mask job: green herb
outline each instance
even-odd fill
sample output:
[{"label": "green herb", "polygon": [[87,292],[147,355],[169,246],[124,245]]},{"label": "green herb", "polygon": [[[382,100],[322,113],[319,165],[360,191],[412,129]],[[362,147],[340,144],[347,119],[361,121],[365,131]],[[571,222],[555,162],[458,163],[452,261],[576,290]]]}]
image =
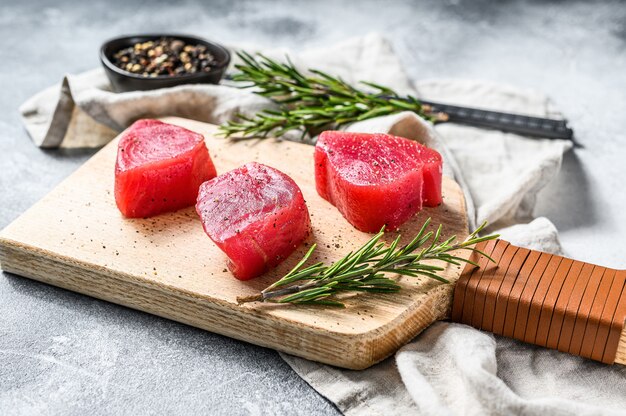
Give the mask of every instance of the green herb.
[{"label": "green herb", "polygon": [[426,264],[425,260],[438,260],[442,262],[457,265],[464,263],[477,264],[470,260],[451,253],[456,250],[476,251],[493,261],[489,256],[475,248],[475,244],[500,237],[499,235],[477,236],[486,227],[485,222],[462,242],[458,242],[455,235],[441,242],[442,225],[435,231],[426,231],[432,219],[428,218],[412,241],[399,248],[400,235],[388,247],[380,240],[384,233],[384,228],[360,248],[330,265],[325,265],[320,262],[304,267],[315,250],[315,244],[294,268],[279,280],[256,295],[238,299],[241,303],[258,301],[299,304],[309,304],[344,307],[343,303],[337,299],[336,295],[346,292],[371,292],[386,293],[399,291],[401,287],[388,275],[400,275],[414,277],[424,276],[446,283],[449,282],[438,274],[446,268],[441,265]]},{"label": "green herb", "polygon": [[235,66],[240,72],[232,76],[233,81],[245,83],[241,88],[255,88],[254,92],[270,99],[278,105],[276,110],[264,110],[251,117],[239,114],[237,121],[228,121],[220,126],[220,133],[227,137],[235,135],[245,137],[265,137],[271,135],[277,137],[291,130],[299,130],[304,138],[307,133],[313,135],[325,129],[340,127],[354,122],[410,110],[431,121],[447,119],[447,115],[440,113],[435,114],[429,106],[421,104],[414,96],[401,96],[392,89],[369,82],[361,82],[374,91],[366,91],[351,85],[339,78],[314,69],[309,69],[308,76],[298,71],[287,57],[287,63],[280,63],[261,55],[253,56],[245,52],[239,52],[238,55],[244,63]]}]

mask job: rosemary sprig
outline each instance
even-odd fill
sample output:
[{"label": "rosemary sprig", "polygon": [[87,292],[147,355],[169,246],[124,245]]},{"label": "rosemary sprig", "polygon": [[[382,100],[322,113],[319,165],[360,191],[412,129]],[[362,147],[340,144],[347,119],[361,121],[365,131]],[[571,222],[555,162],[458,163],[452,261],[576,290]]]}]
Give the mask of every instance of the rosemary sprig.
[{"label": "rosemary sprig", "polygon": [[399,291],[401,287],[388,275],[399,275],[415,277],[424,276],[445,283],[449,282],[438,274],[446,268],[441,265],[426,264],[425,260],[435,260],[454,265],[468,263],[478,266],[475,262],[451,253],[456,250],[476,251],[493,261],[490,257],[476,248],[476,244],[499,237],[499,235],[477,236],[486,227],[485,222],[462,242],[458,242],[455,235],[441,242],[442,224],[434,231],[426,231],[431,221],[429,217],[414,238],[406,245],[398,248],[401,236],[397,237],[388,247],[380,240],[384,233],[384,228],[360,248],[328,266],[320,262],[304,267],[316,248],[314,244],[297,265],[283,277],[256,295],[238,299],[240,303],[255,301],[300,304],[310,304],[343,307],[343,303],[337,299],[336,295],[346,292],[373,292],[386,293]]},{"label": "rosemary sprig", "polygon": [[237,52],[243,63],[235,66],[240,72],[232,76],[233,81],[242,82],[241,88],[255,88],[255,93],[271,99],[278,106],[276,110],[269,109],[262,111],[251,117],[239,114],[238,120],[226,122],[220,126],[220,132],[223,136],[264,137],[270,135],[278,137],[292,130],[299,130],[304,138],[305,134],[313,135],[319,131],[330,128],[335,128],[354,122],[405,111],[412,111],[431,121],[447,119],[446,115],[441,113],[435,114],[429,106],[421,104],[414,96],[401,96],[390,88],[369,82],[360,82],[374,90],[369,92],[349,84],[340,78],[332,76],[319,70],[309,69],[307,75],[297,70],[287,56],[287,63],[280,63],[262,55],[253,56],[245,52]]}]

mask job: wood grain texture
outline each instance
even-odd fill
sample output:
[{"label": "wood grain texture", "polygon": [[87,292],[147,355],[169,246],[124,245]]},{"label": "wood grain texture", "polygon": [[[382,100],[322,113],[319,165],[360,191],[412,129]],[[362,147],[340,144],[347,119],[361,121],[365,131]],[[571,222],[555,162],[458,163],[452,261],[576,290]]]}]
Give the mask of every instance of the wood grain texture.
[{"label": "wood grain texture", "polygon": [[[626,344],[626,272],[573,260],[565,257],[517,247],[500,239],[479,243],[472,259],[479,267],[472,264],[466,265],[455,286],[451,316],[453,321],[470,325],[500,335],[512,337],[525,342],[565,352],[609,364],[617,363],[624,364],[624,352]],[[487,261],[487,255],[492,258],[494,262]]]},{"label": "wood grain texture", "polygon": [[[293,267],[308,248],[303,246],[275,270],[249,282],[237,281],[226,269],[226,257],[205,235],[193,207],[147,219],[124,219],[116,208],[113,195],[114,168],[117,140],[114,140],[40,201],[0,233],[0,265],[6,271],[188,324],[211,331],[313,360],[351,369],[364,369],[387,357],[433,322],[449,315],[453,286],[426,279],[397,278],[403,289],[399,294],[377,295],[360,294],[346,298],[347,309],[341,309],[252,303],[238,306],[235,298],[256,293]],[[314,182],[313,146],[272,140],[232,142],[212,137],[216,126],[178,118],[164,119],[203,134],[219,174],[251,161],[258,161],[279,169],[291,176],[301,188],[311,214],[313,233],[306,245],[316,242],[319,248],[312,261],[332,262],[367,241],[371,235],[354,230],[333,206],[317,195]],[[444,203],[441,207],[425,209],[399,230],[408,240],[428,216],[433,217],[433,224],[444,224],[444,235],[457,234],[461,239],[468,233],[465,205],[462,193],[454,180],[443,178]],[[460,273],[459,267],[449,266],[443,273],[453,283]],[[389,241],[397,235],[390,232],[385,238]]]}]

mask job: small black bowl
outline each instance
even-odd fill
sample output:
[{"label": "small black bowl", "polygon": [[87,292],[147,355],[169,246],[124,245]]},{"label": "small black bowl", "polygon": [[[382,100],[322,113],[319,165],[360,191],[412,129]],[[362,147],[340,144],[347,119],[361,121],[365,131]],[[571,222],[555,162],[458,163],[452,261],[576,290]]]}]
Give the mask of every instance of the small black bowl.
[{"label": "small black bowl", "polygon": [[[230,53],[225,47],[201,38],[187,35],[169,34],[145,34],[120,37],[109,40],[103,44],[100,50],[100,58],[114,91],[119,92],[142,90],[149,90],[172,87],[184,84],[194,84],[203,83],[216,84],[220,82],[230,62]],[[120,50],[131,46],[135,44],[158,39],[162,37],[166,37],[180,40],[188,44],[196,45],[200,44],[206,46],[217,62],[209,72],[200,72],[191,74],[165,75],[154,77],[146,77],[126,71],[113,64],[112,59],[113,55]]]}]

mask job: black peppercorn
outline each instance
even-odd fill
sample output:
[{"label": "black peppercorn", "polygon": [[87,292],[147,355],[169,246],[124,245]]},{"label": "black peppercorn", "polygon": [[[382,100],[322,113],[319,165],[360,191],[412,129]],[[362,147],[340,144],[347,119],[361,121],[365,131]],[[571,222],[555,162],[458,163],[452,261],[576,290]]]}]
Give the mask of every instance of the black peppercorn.
[{"label": "black peppercorn", "polygon": [[214,58],[204,45],[193,45],[187,44],[181,40],[163,37],[156,40],[139,43],[127,48],[121,49],[113,55],[113,64],[122,69],[144,77],[171,76],[211,71],[216,62]]}]

